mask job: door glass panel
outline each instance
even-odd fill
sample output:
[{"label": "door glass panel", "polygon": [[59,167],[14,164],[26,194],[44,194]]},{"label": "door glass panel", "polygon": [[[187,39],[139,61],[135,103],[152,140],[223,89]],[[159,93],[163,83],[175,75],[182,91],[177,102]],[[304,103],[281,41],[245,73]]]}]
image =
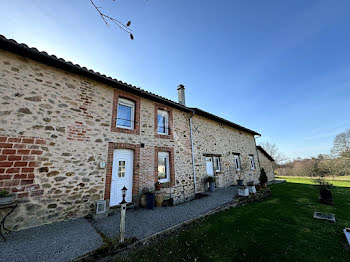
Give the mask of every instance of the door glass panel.
[{"label": "door glass panel", "polygon": [[166,167],[166,159],[167,161],[166,157],[158,157],[158,178],[161,179],[165,179],[166,177],[166,172],[167,174]]},{"label": "door glass panel", "polygon": [[206,165],[207,175],[208,175],[212,176],[213,174],[213,167],[212,158],[207,157],[206,160]]},{"label": "door glass panel", "polygon": [[118,177],[123,178],[121,177],[125,177],[125,161],[120,160],[119,162],[118,171]]}]

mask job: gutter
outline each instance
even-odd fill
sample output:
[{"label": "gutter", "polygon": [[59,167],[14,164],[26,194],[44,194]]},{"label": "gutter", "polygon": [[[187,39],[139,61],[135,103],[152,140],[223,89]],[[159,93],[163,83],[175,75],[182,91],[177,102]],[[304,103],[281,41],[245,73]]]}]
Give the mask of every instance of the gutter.
[{"label": "gutter", "polygon": [[193,139],[192,126],[192,118],[195,114],[194,110],[193,112],[192,110],[192,115],[189,120],[190,120],[190,135],[191,143],[192,159],[193,172],[194,184],[194,192],[196,196],[197,193],[196,176],[195,168],[194,155]]}]

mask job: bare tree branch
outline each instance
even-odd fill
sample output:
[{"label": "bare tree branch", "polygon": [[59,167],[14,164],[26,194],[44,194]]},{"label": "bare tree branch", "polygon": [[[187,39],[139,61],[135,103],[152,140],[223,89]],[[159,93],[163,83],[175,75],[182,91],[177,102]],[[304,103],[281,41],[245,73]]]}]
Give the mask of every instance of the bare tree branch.
[{"label": "bare tree branch", "polygon": [[103,7],[97,7],[93,0],[90,0],[90,2],[99,14],[104,23],[108,26],[110,26],[109,22],[111,22],[115,24],[122,30],[128,33],[129,34],[131,39],[133,40],[134,38],[132,32],[132,31],[129,27],[131,23],[131,21],[128,21],[127,24],[125,24],[118,20],[105,14],[100,10]]}]

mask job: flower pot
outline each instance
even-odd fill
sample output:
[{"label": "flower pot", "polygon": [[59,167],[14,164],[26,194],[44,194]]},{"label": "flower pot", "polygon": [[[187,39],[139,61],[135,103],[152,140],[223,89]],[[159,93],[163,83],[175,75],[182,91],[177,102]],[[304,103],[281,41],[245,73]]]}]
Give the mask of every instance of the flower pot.
[{"label": "flower pot", "polygon": [[252,186],[248,186],[248,189],[249,193],[254,193],[252,194],[256,193],[256,189],[254,185]]},{"label": "flower pot", "polygon": [[245,196],[245,197],[249,195],[249,191],[247,187],[241,186],[239,186],[238,189],[238,195],[241,196]]},{"label": "flower pot", "polygon": [[209,190],[210,192],[214,192],[215,190],[215,182],[209,182]]},{"label": "flower pot", "polygon": [[156,193],[155,199],[156,203],[156,207],[162,207],[164,199],[164,197],[163,193]]},{"label": "flower pot", "polygon": [[142,203],[140,203],[143,208],[146,208],[147,206],[147,198],[146,194],[142,194],[144,195],[141,195],[141,201],[140,202]]},{"label": "flower pot", "polygon": [[239,179],[238,181],[237,179],[237,185],[239,186],[243,186],[244,184],[244,180]]},{"label": "flower pot", "polygon": [[147,208],[149,209],[153,209],[154,207],[154,194],[152,193],[148,193],[146,194]]},{"label": "flower pot", "polygon": [[4,205],[13,203],[15,200],[15,195],[7,195],[9,196],[1,197],[0,198],[0,205]]}]

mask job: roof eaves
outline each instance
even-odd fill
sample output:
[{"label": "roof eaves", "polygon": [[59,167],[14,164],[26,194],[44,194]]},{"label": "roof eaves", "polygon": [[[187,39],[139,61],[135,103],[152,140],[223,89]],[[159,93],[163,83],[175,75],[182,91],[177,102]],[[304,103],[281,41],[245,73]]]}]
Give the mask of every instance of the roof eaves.
[{"label": "roof eaves", "polygon": [[262,147],[258,145],[257,148],[258,149],[270,160],[273,161],[275,161]]},{"label": "roof eaves", "polygon": [[0,49],[2,49],[48,65],[81,75],[118,89],[129,92],[154,101],[159,102],[186,112],[192,112],[191,109],[181,104],[165,98],[132,85],[128,84],[117,79],[112,78],[81,66],[65,60],[61,58],[58,58],[54,55],[50,55],[45,52],[41,52],[35,48],[31,48],[24,44],[20,44],[12,39],[8,39],[2,35],[0,35]]},{"label": "roof eaves", "polygon": [[230,121],[215,115],[198,108],[192,108],[198,115],[202,115],[203,116],[216,121],[227,125],[235,128],[239,130],[244,131],[251,134],[260,136],[260,134],[252,130],[239,125]]}]

